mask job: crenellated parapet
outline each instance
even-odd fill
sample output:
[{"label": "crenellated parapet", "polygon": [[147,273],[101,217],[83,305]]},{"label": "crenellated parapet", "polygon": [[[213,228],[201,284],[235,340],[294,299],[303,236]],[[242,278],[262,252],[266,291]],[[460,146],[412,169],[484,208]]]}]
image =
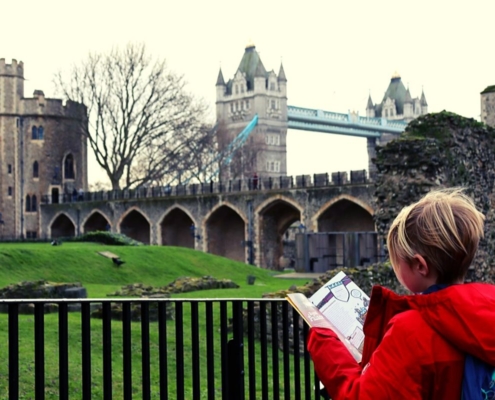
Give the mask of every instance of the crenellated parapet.
[{"label": "crenellated parapet", "polygon": [[7,64],[5,60],[5,58],[0,58],[0,76],[13,76],[23,78],[24,76],[24,66],[22,61],[17,61],[16,59],[12,59],[11,64]]},{"label": "crenellated parapet", "polygon": [[63,100],[54,98],[46,98],[42,90],[35,90],[32,98],[26,98],[22,99],[22,114],[26,116],[29,115],[38,115],[48,117],[60,117],[80,119],[86,115],[86,108],[83,104],[70,101],[64,102]]}]

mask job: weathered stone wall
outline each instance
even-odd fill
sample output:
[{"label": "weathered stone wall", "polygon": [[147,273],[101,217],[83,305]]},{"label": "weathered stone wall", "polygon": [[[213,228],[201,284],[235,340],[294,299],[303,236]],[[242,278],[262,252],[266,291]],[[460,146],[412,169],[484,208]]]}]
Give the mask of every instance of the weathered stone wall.
[{"label": "weathered stone wall", "polygon": [[393,220],[402,208],[418,200],[430,190],[457,186],[466,188],[466,193],[472,196],[479,210],[486,214],[485,238],[480,244],[480,248],[473,264],[474,274],[469,278],[484,281],[493,281],[493,269],[495,245],[493,204],[494,200],[495,156],[495,130],[479,122],[444,111],[444,112],[422,116],[410,123],[401,137],[382,147],[378,147],[375,162],[377,169],[375,201],[375,219],[378,232],[384,239]]}]

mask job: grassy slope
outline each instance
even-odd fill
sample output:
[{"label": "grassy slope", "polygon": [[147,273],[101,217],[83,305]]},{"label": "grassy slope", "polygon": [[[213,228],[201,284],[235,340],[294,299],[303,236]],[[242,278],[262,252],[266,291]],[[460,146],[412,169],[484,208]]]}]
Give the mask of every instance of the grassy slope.
[{"label": "grassy slope", "polygon": [[[126,284],[140,282],[156,286],[162,286],[181,276],[197,276],[210,275],[218,279],[225,278],[231,279],[240,285],[239,289],[201,291],[176,295],[182,298],[259,298],[264,293],[285,289],[294,284],[303,284],[308,280],[290,280],[274,278],[272,272],[204,253],[182,248],[150,246],[128,247],[102,245],[86,243],[65,243],[61,246],[51,246],[47,243],[33,244],[0,244],[0,287],[22,281],[43,279],[56,282],[81,282],[88,290],[89,297],[102,298]],[[19,398],[24,399],[34,398],[33,347],[34,328],[32,315],[19,315],[19,363],[20,369]],[[58,399],[58,314],[48,314],[44,316],[45,326],[45,394],[47,400]],[[69,351],[70,355],[69,382],[71,397],[80,398],[81,386],[80,314],[69,313]],[[101,377],[102,365],[102,325],[100,320],[91,319],[92,388],[93,398],[103,398]],[[112,377],[114,398],[122,398],[122,327],[120,322],[112,320]],[[184,346],[185,398],[192,398],[191,357],[191,314],[190,307],[187,303],[184,307],[184,321],[183,330]],[[138,399],[141,389],[141,324],[136,322],[132,324],[132,380],[134,396]],[[176,397],[175,386],[176,351],[175,346],[175,321],[167,321],[169,399]],[[159,391],[158,334],[157,325],[153,322],[150,326],[151,376],[153,399]],[[8,346],[0,346],[0,376],[8,376]],[[200,351],[203,368],[205,364],[205,319],[200,315]],[[8,316],[0,313],[0,342],[8,343]],[[121,257],[126,263],[120,268],[115,267],[111,260],[98,254],[99,251],[109,251]],[[215,389],[221,390],[219,369],[221,361],[215,360]],[[220,351],[220,332],[216,327],[213,332],[216,352]],[[202,370],[201,377],[202,399],[207,387],[206,372]],[[0,393],[7,395],[9,382],[6,378],[0,382]],[[255,275],[255,285],[246,285],[246,275]],[[219,326],[218,303],[214,309],[214,325]],[[271,381],[271,364],[267,370]],[[257,367],[258,387],[261,381]],[[203,314],[204,306],[200,305],[200,314]]]},{"label": "grassy slope", "polygon": [[[16,243],[12,244],[0,244],[0,287],[22,281],[43,279],[56,282],[81,282],[88,290],[89,297],[103,297],[124,285],[132,283],[143,283],[155,286],[164,286],[180,276],[198,277],[208,275],[218,279],[230,279],[240,285],[240,289],[213,291],[211,297],[259,297],[264,293],[288,288],[292,284],[302,285],[308,280],[282,280],[274,277],[272,272],[217,256],[184,248],[156,246],[113,246],[88,243],[65,243],[61,246],[52,246],[47,243]],[[125,263],[121,268],[116,267],[111,260],[98,254],[103,251],[109,251],[119,256]],[[246,280],[248,274],[256,277],[255,286],[247,285]],[[201,297],[208,297],[208,291],[203,291]]]}]

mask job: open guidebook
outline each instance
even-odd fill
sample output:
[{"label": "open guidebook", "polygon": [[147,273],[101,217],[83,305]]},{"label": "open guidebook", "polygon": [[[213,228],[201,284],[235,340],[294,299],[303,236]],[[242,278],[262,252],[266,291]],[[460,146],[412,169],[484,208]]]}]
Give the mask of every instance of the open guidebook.
[{"label": "open guidebook", "polygon": [[287,294],[287,299],[290,303],[298,312],[310,327],[328,328],[333,330],[358,362],[360,363],[364,340],[363,325],[369,304],[369,297],[343,272],[339,272],[308,299],[305,295],[298,293]]}]

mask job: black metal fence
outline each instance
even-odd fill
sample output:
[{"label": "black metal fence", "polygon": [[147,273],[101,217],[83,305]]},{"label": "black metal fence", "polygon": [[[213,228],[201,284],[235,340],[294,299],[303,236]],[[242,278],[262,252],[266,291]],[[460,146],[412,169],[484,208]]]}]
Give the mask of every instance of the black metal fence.
[{"label": "black metal fence", "polygon": [[236,192],[256,190],[272,190],[330,186],[334,185],[365,184],[371,182],[366,170],[350,171],[350,180],[346,172],[336,172],[329,175],[328,173],[320,174],[294,176],[264,177],[232,180],[225,182],[219,182],[197,183],[185,185],[141,187],[136,189],[73,193],[54,193],[42,196],[41,204],[64,203],[87,201],[101,201],[146,198],[157,198],[173,196],[200,195]]},{"label": "black metal fence", "polygon": [[121,299],[34,300],[0,300],[0,339],[9,346],[0,346],[0,375],[6,378],[0,380],[1,398],[16,399],[148,399],[220,399],[224,400],[263,399],[320,399],[319,386],[303,342],[308,328],[286,301],[279,299]]}]

